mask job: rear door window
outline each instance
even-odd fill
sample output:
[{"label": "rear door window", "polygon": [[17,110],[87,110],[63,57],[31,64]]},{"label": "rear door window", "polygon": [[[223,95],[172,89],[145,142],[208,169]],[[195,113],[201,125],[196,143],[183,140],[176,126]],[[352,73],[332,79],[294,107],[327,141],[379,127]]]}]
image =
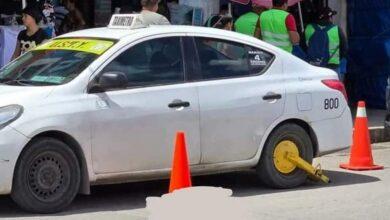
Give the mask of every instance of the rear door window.
[{"label": "rear door window", "polygon": [[274,55],[261,49],[238,43],[211,38],[203,38],[199,37],[195,38],[195,42],[198,54],[202,78],[204,80],[220,79],[229,78],[242,77],[261,74],[265,71],[272,62]]}]

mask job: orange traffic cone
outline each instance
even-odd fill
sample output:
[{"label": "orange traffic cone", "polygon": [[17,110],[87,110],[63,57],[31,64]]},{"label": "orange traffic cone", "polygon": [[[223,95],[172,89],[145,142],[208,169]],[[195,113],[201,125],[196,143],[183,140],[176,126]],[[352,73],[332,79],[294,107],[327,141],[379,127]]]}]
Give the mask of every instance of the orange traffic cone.
[{"label": "orange traffic cone", "polygon": [[169,193],[173,192],[174,190],[179,189],[190,187],[192,186],[190,174],[190,172],[188,160],[185,140],[185,136],[184,132],[178,132],[176,135],[176,142],[174,155],[170,182]]},{"label": "orange traffic cone", "polygon": [[370,137],[368,127],[368,123],[365,106],[365,101],[359,101],[358,106],[357,113],[355,121],[353,136],[353,143],[351,149],[351,153],[350,157],[349,164],[341,164],[340,167],[345,169],[354,170],[372,170],[383,169],[383,166],[374,165],[371,149]]}]

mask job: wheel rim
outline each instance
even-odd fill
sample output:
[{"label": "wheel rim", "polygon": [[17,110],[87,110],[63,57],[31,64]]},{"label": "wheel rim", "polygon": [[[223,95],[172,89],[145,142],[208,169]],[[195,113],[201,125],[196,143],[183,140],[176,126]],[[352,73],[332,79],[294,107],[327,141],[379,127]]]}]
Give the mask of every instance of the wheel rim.
[{"label": "wheel rim", "polygon": [[36,157],[31,161],[30,166],[28,172],[28,185],[30,190],[34,196],[39,200],[43,202],[50,202],[55,201],[61,198],[66,191],[70,183],[69,179],[69,166],[66,160],[62,156],[57,153],[53,152],[46,152]]},{"label": "wheel rim", "polygon": [[299,150],[297,145],[293,142],[288,140],[283,140],[285,141],[282,141],[278,144],[277,145],[274,151],[273,159],[275,168],[281,173],[285,174],[289,174],[293,172],[296,168],[296,165],[288,160],[286,157],[287,153],[291,153],[293,155],[299,156]]}]

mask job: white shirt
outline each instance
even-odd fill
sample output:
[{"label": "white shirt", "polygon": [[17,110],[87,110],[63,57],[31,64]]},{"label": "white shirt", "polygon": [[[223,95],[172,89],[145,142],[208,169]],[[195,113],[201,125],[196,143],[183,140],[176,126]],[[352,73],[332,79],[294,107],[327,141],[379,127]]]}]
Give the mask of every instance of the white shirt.
[{"label": "white shirt", "polygon": [[167,18],[162,15],[159,14],[151,11],[145,10],[144,9],[141,13],[141,16],[143,24],[148,26],[149,25],[170,25],[170,23]]}]

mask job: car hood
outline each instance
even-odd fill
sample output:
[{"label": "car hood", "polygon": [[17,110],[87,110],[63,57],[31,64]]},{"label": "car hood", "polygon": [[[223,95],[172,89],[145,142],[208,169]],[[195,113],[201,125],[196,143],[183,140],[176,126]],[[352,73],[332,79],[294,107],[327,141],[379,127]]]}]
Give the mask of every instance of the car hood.
[{"label": "car hood", "polygon": [[0,85],[0,107],[1,107],[13,104],[18,104],[24,106],[34,104],[38,104],[49,95],[54,88],[53,86],[42,87],[22,86],[18,86]]}]

